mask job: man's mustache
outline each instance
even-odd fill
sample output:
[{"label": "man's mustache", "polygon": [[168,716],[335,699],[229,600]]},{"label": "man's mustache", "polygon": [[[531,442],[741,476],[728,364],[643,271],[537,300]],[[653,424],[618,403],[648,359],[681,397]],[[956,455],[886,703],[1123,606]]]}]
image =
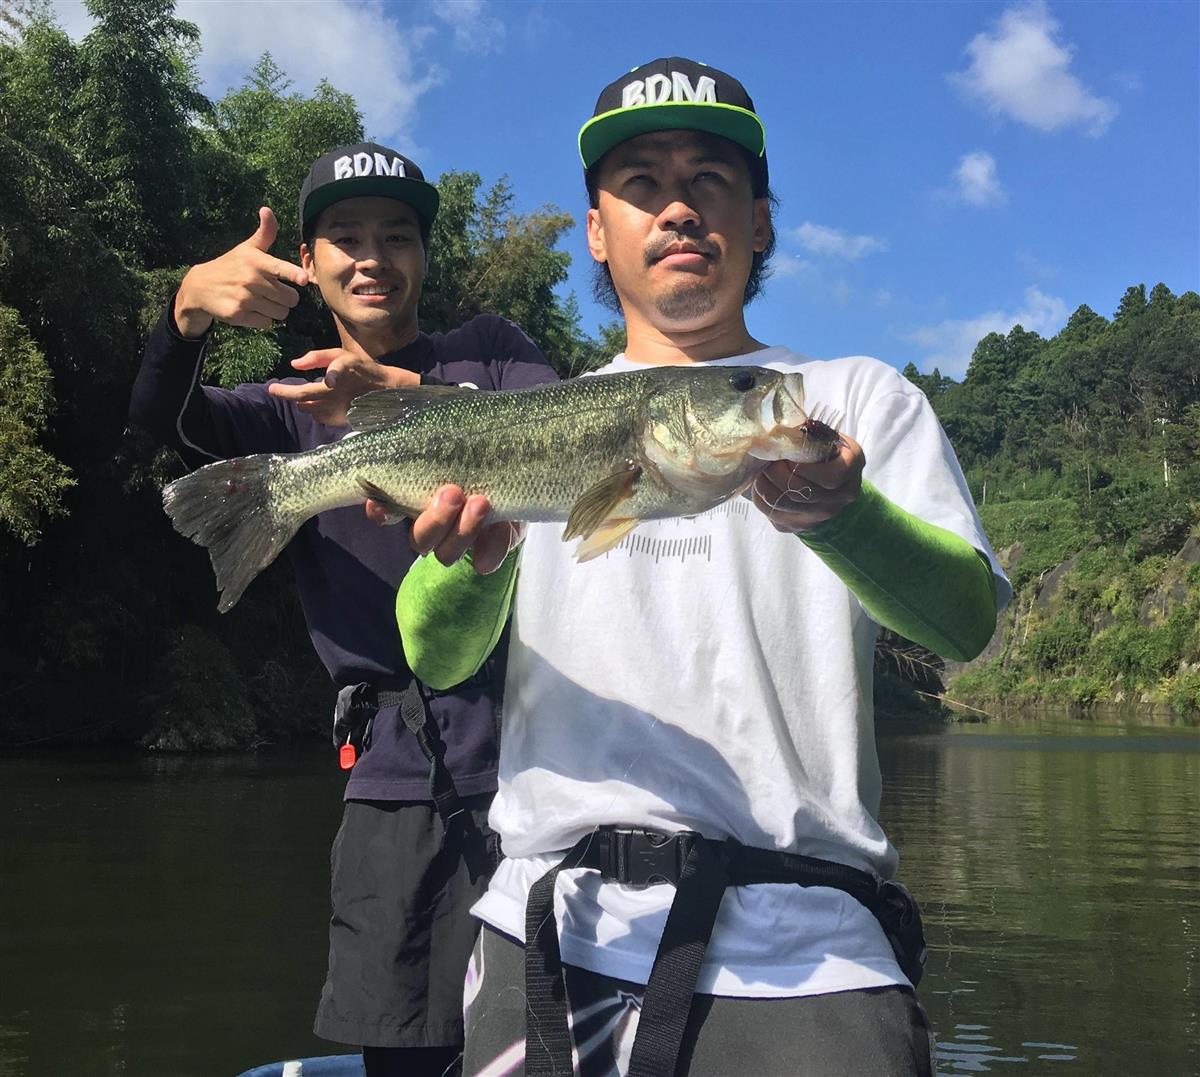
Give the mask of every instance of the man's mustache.
[{"label": "man's mustache", "polygon": [[716,244],[710,241],[698,238],[673,237],[665,237],[659,240],[650,241],[644,251],[645,265],[649,267],[666,255],[678,249],[696,252],[713,259],[718,256],[719,250]]}]

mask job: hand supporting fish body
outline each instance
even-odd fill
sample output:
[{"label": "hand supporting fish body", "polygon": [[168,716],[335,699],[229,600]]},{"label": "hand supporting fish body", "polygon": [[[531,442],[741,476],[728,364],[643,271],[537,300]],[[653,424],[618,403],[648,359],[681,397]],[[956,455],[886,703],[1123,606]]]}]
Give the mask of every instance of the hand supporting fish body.
[{"label": "hand supporting fish body", "polygon": [[739,494],[773,459],[809,463],[831,458],[837,451],[838,432],[805,413],[802,375],[755,367],[708,367],[696,364],[584,378],[515,391],[483,392],[448,385],[372,392],[357,399],[348,417],[356,433],[334,444],[297,454],[265,454],[231,459],[206,466],[164,487],[164,506],[178,531],[209,549],[224,612],[236,602],[255,575],[272,562],[304,522],[321,511],[376,499],[395,515],[418,515],[441,485],[456,484],[467,494],[485,494],[493,507],[488,521],[566,521],[563,540],[581,538],[575,557],[586,561],[612,548],[642,520],[698,514]]}]

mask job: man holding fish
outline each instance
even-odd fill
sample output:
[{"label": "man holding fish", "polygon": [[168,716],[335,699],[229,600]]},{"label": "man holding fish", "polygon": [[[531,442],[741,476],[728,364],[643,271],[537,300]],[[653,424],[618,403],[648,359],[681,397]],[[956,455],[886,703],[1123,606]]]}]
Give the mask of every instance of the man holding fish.
[{"label": "man holding fish", "polygon": [[[592,479],[587,527],[568,533],[602,535],[590,564],[576,564],[558,523],[532,523],[520,553],[506,557],[509,535],[483,488],[442,490],[412,525],[413,541],[437,554],[416,564],[400,588],[398,611],[406,653],[418,674],[447,686],[472,673],[504,611],[518,557],[498,793],[489,817],[506,855],[475,911],[484,924],[466,982],[466,1074],[566,1074],[607,1075],[931,1074],[934,1038],[912,990],[925,958],[916,905],[893,881],[899,856],[876,820],[881,795],[871,696],[872,654],[880,624],[960,661],[982,651],[1011,590],[991,551],[952,451],[924,395],[886,364],[862,357],[817,362],[752,338],[743,316],[774,242],[763,125],[745,88],[727,73],[673,57],[642,65],[607,86],[579,137],[589,196],[587,244],[624,313],[629,346],[587,384],[668,369],[712,373],[666,414],[642,423],[627,459]],[[732,474],[710,442],[713,428],[740,429],[756,414],[733,489],[746,494],[686,518],[657,518],[638,509],[643,487],[668,473],[696,499]],[[367,513],[387,515],[385,489]]]},{"label": "man holding fish", "polygon": [[[333,852],[329,971],[314,1030],[327,1039],[362,1045],[367,1074],[440,1075],[456,1063],[462,1039],[461,980],[476,930],[466,911],[484,886],[496,856],[486,841],[486,808],[495,787],[497,686],[490,667],[448,693],[414,695],[392,619],[396,587],[414,560],[408,526],[379,530],[356,507],[325,511],[290,530],[288,551],[313,644],[342,695],[337,737],[343,762],[351,764],[343,821]],[[450,383],[498,391],[556,380],[535,344],[511,322],[483,315],[448,333],[422,333],[417,314],[439,194],[413,162],[387,147],[368,143],[337,148],[314,162],[300,192],[300,266],[269,253],[278,228],[272,210],[263,207],[255,234],[223,255],[190,268],[151,335],[133,392],[130,415],[195,465],[233,469],[222,485],[235,517],[260,518],[237,497],[250,487],[248,472],[233,457],[333,450],[343,443],[349,402],[367,390]],[[308,284],[316,285],[337,329],[340,347],[315,351],[292,361],[298,371],[324,371],[315,381],[287,379],[224,390],[200,384],[204,354],[214,321],[263,329],[287,317]]]}]

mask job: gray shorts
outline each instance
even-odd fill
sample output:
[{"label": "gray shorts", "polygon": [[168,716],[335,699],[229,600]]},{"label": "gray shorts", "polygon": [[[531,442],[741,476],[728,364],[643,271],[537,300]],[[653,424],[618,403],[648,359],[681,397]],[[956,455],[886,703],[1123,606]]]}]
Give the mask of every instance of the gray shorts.
[{"label": "gray shorts", "polygon": [[[425,802],[348,801],[331,855],[332,907],[328,972],[314,1026],[315,1034],[341,1043],[394,1048],[459,1046],[462,1042],[462,980],[479,926],[468,910],[487,888],[486,876],[472,882],[462,856],[457,830],[445,841],[443,824],[433,805]],[[480,830],[487,834],[486,817],[492,794],[462,798]]]},{"label": "gray shorts", "polygon": [[[696,994],[683,1043],[679,1072],[694,1077],[931,1077],[934,1072],[934,1033],[912,990],[904,987],[884,987],[793,998],[738,998]],[[524,947],[485,925],[472,954],[466,982],[466,1038],[463,1077],[516,1077],[524,1074]],[[574,1040],[579,1057],[578,1077],[622,1077],[626,1072],[645,987],[564,964]]]}]

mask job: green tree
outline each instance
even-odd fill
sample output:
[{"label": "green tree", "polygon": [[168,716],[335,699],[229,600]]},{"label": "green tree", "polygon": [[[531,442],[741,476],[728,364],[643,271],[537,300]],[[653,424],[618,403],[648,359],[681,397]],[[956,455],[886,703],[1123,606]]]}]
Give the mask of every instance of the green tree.
[{"label": "green tree", "polygon": [[279,255],[294,261],[300,242],[297,208],[298,192],[313,160],[335,147],[360,141],[364,138],[361,114],[352,98],[321,79],[310,98],[290,90],[292,83],[266,52],[255,65],[243,86],[228,93],[216,106],[209,134],[216,149],[241,163],[241,170],[223,202],[226,228],[231,221],[236,226],[232,234],[223,235],[217,249],[224,251],[254,231],[259,205],[268,205],[275,211],[281,229],[273,249]]},{"label": "green tree", "polygon": [[[198,91],[192,64],[199,37],[166,0],[92,0],[95,29],[77,46],[36,3],[5,10],[15,17],[0,23],[0,596],[0,680],[7,686],[0,718],[0,743],[107,737],[177,748],[229,746],[319,732],[329,684],[311,654],[287,564],[274,565],[233,613],[218,620],[208,558],[173,532],[161,508],[161,485],[183,469],[180,462],[125,425],[129,391],[147,333],[160,315],[186,267],[219,254],[252,232],[258,205],[272,205],[283,227],[276,254],[296,258],[295,198],[310,160],[334,146],[363,138],[356,102],[325,83],[310,95],[297,95],[267,55],[243,84],[212,107]],[[480,177],[448,175],[423,320],[428,329],[448,328],[485,309],[516,319],[562,364],[577,372],[611,355],[611,340],[591,341],[579,332],[577,307],[557,294],[569,260],[555,246],[572,221],[554,208],[520,215],[506,182],[480,194]],[[279,330],[263,334],[220,329],[208,347],[206,377],[226,385],[288,371],[285,360],[331,340],[328,315],[307,296]],[[219,672],[222,705],[213,704],[210,671]]]},{"label": "green tree", "polygon": [[0,307],[0,525],[25,544],[32,545],[38,536],[43,517],[63,514],[62,492],[73,485],[69,470],[38,443],[48,424],[53,401],[50,368],[11,308]]},{"label": "green tree", "polygon": [[420,315],[423,327],[443,331],[484,312],[502,313],[522,327],[541,347],[560,372],[575,366],[579,338],[578,311],[573,302],[560,300],[554,289],[566,279],[570,256],[554,247],[574,223],[570,215],[551,206],[527,215],[513,212],[514,195],[510,183],[503,178],[482,194],[479,174],[450,172],[439,179],[441,206],[430,237],[430,270],[425,283]]},{"label": "green tree", "polygon": [[87,0],[87,7],[97,24],[78,48],[78,82],[71,95],[72,119],[68,140],[99,189],[90,202],[101,238],[112,248],[148,268],[173,264],[179,250],[189,247],[197,233],[190,226],[200,180],[195,168],[193,119],[208,113],[212,106],[199,91],[193,64],[200,34],[194,24],[175,18],[173,0]]}]

